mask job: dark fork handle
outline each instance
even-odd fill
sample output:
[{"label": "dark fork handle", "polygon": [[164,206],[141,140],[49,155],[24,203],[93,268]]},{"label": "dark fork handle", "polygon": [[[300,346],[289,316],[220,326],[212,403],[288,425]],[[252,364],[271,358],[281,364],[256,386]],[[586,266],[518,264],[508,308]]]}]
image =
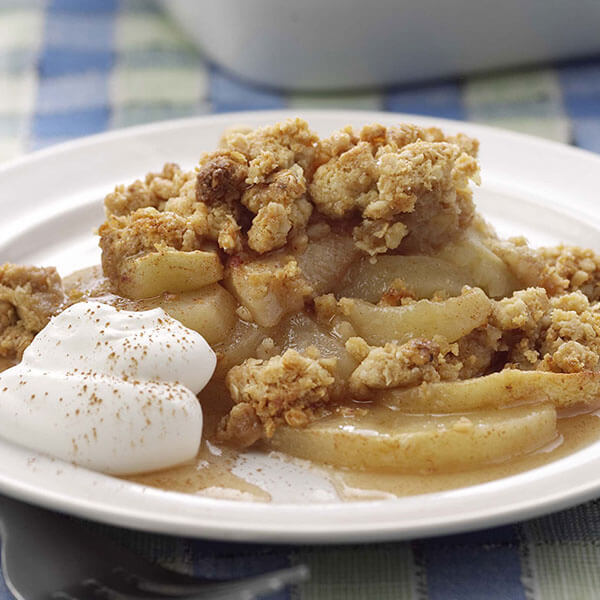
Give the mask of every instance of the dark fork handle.
[{"label": "dark fork handle", "polygon": [[94,597],[104,598],[106,600],[228,600],[252,600],[279,591],[289,585],[301,583],[307,580],[309,574],[308,569],[304,564],[249,577],[213,583],[207,582],[188,586],[174,586],[149,582],[149,586],[142,586],[132,589],[123,589],[119,586],[114,587],[105,581],[89,580],[52,595],[52,600],[82,600]]},{"label": "dark fork handle", "polygon": [[308,566],[302,564],[261,574],[243,577],[236,580],[229,580],[182,584],[151,581],[138,578],[135,584],[137,589],[141,592],[149,592],[171,597],[200,597],[213,598],[228,593],[230,598],[242,598],[250,593],[255,597],[270,592],[278,591],[286,586],[301,583],[307,580],[309,576]]},{"label": "dark fork handle", "polygon": [[[23,597],[32,600],[44,597],[39,595],[39,589],[50,589],[66,579],[71,572],[75,577],[81,568],[77,563],[78,556],[73,556],[73,552],[69,552],[70,544],[64,544],[63,540],[70,536],[71,525],[67,518],[0,495],[0,528],[2,536],[2,565],[7,584],[17,598]],[[42,557],[62,556],[66,556],[64,561],[51,560],[45,561]]]},{"label": "dark fork handle", "polygon": [[237,598],[249,598],[308,579],[308,569],[302,565],[274,572],[233,580],[218,580],[186,576],[150,563],[140,556],[85,528],[77,520],[14,500],[0,495],[0,526],[2,534],[2,547],[3,569],[8,586],[17,598],[27,600],[46,600],[52,597],[51,592],[63,591],[73,597],[82,597],[86,580],[94,580],[110,589],[119,591],[124,599],[141,593],[148,598],[156,597]]},{"label": "dark fork handle", "polygon": [[15,596],[29,600],[41,600],[47,598],[49,590],[59,590],[88,578],[108,578],[117,566],[126,565],[129,570],[145,577],[160,579],[163,572],[167,581],[180,581],[178,574],[156,566],[108,539],[86,529],[77,520],[0,495],[0,527],[2,535],[2,550],[3,570],[9,587]]}]

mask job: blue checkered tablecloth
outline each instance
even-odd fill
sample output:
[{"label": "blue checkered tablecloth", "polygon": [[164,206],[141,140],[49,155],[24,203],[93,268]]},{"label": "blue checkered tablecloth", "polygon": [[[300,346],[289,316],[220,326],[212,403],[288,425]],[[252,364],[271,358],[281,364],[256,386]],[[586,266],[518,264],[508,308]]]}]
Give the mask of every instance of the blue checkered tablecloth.
[{"label": "blue checkered tablecloth", "polygon": [[[381,91],[322,95],[288,94],[254,88],[228,76],[203,60],[198,50],[154,4],[146,0],[0,0],[0,160],[71,138],[143,122],[215,112],[281,108],[357,108],[407,112],[488,123],[575,144],[600,153],[600,57],[560,65]],[[272,599],[352,599],[356,598],[442,600],[517,599],[540,600],[600,598],[600,502],[593,502],[551,516],[481,532],[409,542],[334,547],[241,545],[151,535],[103,526],[96,527],[147,556],[189,572],[231,577],[305,561],[312,569],[312,581],[298,588],[273,595]],[[0,577],[0,599],[12,598]]]}]

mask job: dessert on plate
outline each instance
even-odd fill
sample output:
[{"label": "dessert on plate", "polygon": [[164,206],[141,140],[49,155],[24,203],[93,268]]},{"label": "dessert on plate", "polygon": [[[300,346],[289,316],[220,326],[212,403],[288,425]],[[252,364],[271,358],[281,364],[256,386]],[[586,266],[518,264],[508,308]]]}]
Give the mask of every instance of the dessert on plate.
[{"label": "dessert on plate", "polygon": [[[103,364],[139,349],[135,362],[84,380],[77,369],[92,368],[86,358],[75,371],[62,370],[85,407],[92,389],[110,390],[116,376],[121,394],[111,400],[112,416],[120,402],[159,403],[165,408],[140,423],[138,448],[161,436],[151,426],[189,430],[184,454],[173,453],[166,463],[146,457],[119,469],[103,454],[99,462],[77,460],[83,445],[103,447],[107,439],[89,440],[88,421],[71,445],[56,455],[102,470],[181,490],[169,474],[138,475],[145,471],[173,467],[200,447],[199,461],[207,465],[251,451],[278,452],[352,475],[354,484],[412,494],[417,481],[438,481],[440,487],[456,486],[529,468],[576,446],[594,426],[589,414],[600,406],[600,257],[591,250],[568,246],[532,249],[522,237],[501,239],[474,208],[472,185],[479,183],[478,142],[469,137],[411,125],[348,127],[321,139],[304,120],[296,119],[253,130],[241,127],[225,131],[218,149],[203,155],[191,171],[170,163],[132,183],[118,186],[105,197],[106,220],[98,228],[102,265],[61,279],[53,267],[0,266],[0,368],[16,365],[0,374],[0,388],[11,394],[30,376],[45,382],[39,362],[55,341],[66,339],[71,363],[80,347],[77,336],[103,345],[103,336],[117,341]],[[143,367],[146,356],[169,356],[187,374],[169,378],[169,369]],[[147,327],[170,332],[170,339],[122,326],[150,310]],[[169,412],[165,395],[174,394],[180,416],[162,424],[160,415]],[[200,487],[232,479],[222,463]],[[182,427],[182,415],[195,414],[196,391],[201,410],[194,426]],[[196,368],[206,374],[186,388],[187,377]],[[359,481],[368,474],[376,474],[385,485]],[[178,444],[173,437],[163,443],[164,449]],[[69,408],[61,424],[73,421]],[[144,395],[134,383],[144,382]]]}]

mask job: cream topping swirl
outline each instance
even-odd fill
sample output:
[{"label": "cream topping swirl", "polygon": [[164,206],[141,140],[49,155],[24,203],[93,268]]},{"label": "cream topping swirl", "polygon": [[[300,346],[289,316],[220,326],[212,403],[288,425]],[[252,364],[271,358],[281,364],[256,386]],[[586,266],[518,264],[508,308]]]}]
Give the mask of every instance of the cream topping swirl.
[{"label": "cream topping swirl", "polygon": [[0,436],[21,445],[91,469],[118,475],[132,474],[162,469],[193,459],[197,454],[201,440],[203,420],[201,406],[196,396],[210,380],[216,365],[216,356],[203,337],[170,317],[161,309],[139,312],[125,311],[97,302],[82,302],[71,306],[50,321],[26,350],[20,363],[0,374]]}]

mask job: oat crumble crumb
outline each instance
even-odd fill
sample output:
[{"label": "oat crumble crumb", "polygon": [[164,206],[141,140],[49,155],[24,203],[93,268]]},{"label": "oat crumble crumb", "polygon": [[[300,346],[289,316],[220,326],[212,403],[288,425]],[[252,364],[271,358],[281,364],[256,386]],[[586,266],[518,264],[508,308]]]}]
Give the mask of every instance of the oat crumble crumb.
[{"label": "oat crumble crumb", "polygon": [[[335,378],[333,374],[336,359],[323,359],[314,351],[299,352],[290,349],[267,360],[249,359],[231,369],[226,376],[226,385],[236,406],[223,421],[219,433],[221,439],[249,445],[261,437],[271,437],[277,425],[284,423],[293,426],[305,425],[316,417],[328,403],[332,401],[335,388]],[[233,440],[231,433],[235,431],[239,434],[241,428],[245,432]],[[257,422],[262,425],[259,429]]]}]

